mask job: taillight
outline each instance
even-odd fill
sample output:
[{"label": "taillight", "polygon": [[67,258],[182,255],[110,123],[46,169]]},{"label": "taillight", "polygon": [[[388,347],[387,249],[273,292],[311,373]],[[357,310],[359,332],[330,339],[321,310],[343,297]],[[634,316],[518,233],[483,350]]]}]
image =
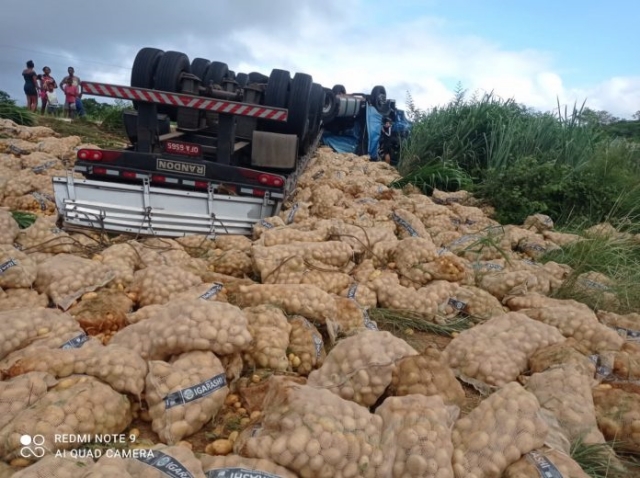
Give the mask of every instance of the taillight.
[{"label": "taillight", "polygon": [[77,158],[81,160],[96,161],[104,161],[108,162],[117,160],[118,158],[122,156],[122,153],[118,151],[100,150],[86,149],[82,149],[77,152]]},{"label": "taillight", "polygon": [[262,184],[275,187],[280,187],[284,184],[284,180],[281,177],[269,174],[262,174],[258,176],[258,181]]},{"label": "taillight", "polygon": [[93,167],[93,170],[92,170],[94,174],[105,175],[107,174],[107,169],[102,167]]},{"label": "taillight", "polygon": [[153,175],[151,176],[151,180],[152,182],[161,183],[165,183],[166,181],[166,177],[159,175]]},{"label": "taillight", "polygon": [[195,181],[195,185],[194,183],[195,188],[200,189],[208,189],[209,185],[209,183],[204,181]]},{"label": "taillight", "polygon": [[124,171],[122,173],[121,171],[121,176],[126,179],[136,179],[136,172]]}]

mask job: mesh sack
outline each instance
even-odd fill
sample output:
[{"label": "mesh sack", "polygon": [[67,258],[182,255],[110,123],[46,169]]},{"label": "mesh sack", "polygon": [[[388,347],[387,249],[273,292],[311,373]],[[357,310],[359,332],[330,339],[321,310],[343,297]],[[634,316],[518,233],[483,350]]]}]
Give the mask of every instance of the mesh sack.
[{"label": "mesh sack", "polygon": [[309,375],[307,383],[311,386],[326,388],[343,398],[364,406],[373,406],[385,392],[391,381],[396,362],[405,357],[419,354],[404,341],[385,331],[380,332],[365,330],[357,334],[339,341],[326,357],[322,366],[317,370],[312,371]]},{"label": "mesh sack", "polygon": [[370,319],[367,309],[360,306],[357,302],[352,299],[334,296],[338,312],[335,318],[338,333],[344,335],[349,335],[365,329],[378,330],[377,324]]},{"label": "mesh sack", "polygon": [[111,332],[115,332],[123,328],[127,325],[127,313],[133,308],[133,302],[127,295],[120,291],[105,289],[83,295],[79,303],[69,309],[67,312],[75,318],[86,333],[90,335],[97,335],[101,333]]},{"label": "mesh sack", "polygon": [[124,328],[114,335],[111,344],[127,347],[137,352],[146,360],[164,360],[173,355],[196,350],[210,350],[219,355],[228,355],[245,350],[250,346],[252,339],[247,327],[247,319],[238,307],[226,303],[196,299],[193,300],[174,301],[157,308],[157,314],[151,319],[135,323]]},{"label": "mesh sack", "polygon": [[554,223],[552,219],[547,215],[541,214],[536,214],[527,217],[523,224],[523,229],[533,230],[537,232],[541,232],[553,229]]},{"label": "mesh sack", "polygon": [[134,272],[139,267],[141,260],[140,255],[136,247],[131,243],[123,243],[119,244],[115,244],[102,251],[100,255],[100,259],[102,263],[110,268],[115,274],[113,282],[110,285],[114,287],[121,287],[126,288],[134,279]]},{"label": "mesh sack", "polygon": [[[120,394],[107,385],[92,377],[86,376],[72,376],[60,381],[42,398],[33,405],[17,414],[11,422],[0,431],[0,456],[8,461],[19,456],[21,446],[20,439],[23,434],[38,434],[44,436],[44,447],[50,453],[60,450],[75,448],[78,443],[68,443],[55,439],[55,435],[77,435],[88,434],[93,435],[118,434],[126,430],[132,419],[130,403],[126,396]],[[35,457],[27,458],[35,462]]]},{"label": "mesh sack", "polygon": [[462,332],[449,343],[443,353],[446,361],[460,379],[482,389],[486,389],[486,385],[500,387],[514,380],[527,369],[529,357],[542,348],[555,343],[563,342],[565,339],[556,328],[531,319],[521,313],[511,312],[490,319],[484,323]]},{"label": "mesh sack", "polygon": [[375,308],[377,305],[377,294],[369,287],[365,285],[354,282],[339,293],[340,296],[349,298],[353,300],[362,307],[367,308]]},{"label": "mesh sack", "polygon": [[0,331],[0,359],[4,358],[12,352],[20,350],[30,344],[37,344],[42,346],[59,347],[67,341],[84,333],[75,319],[69,315],[55,309],[40,309],[23,308],[0,312],[0,324],[4,325]]},{"label": "mesh sack", "polygon": [[439,255],[438,251],[435,245],[431,240],[418,237],[410,237],[398,242],[393,254],[393,259],[397,267],[399,274],[420,285],[425,285],[434,280],[448,280],[452,281],[461,280],[464,269],[459,262],[459,259],[451,254],[443,255]]},{"label": "mesh sack", "polygon": [[0,430],[6,426],[18,413],[29,407],[45,396],[49,388],[58,383],[52,375],[42,372],[31,372],[8,380],[0,381]]},{"label": "mesh sack", "polygon": [[152,422],[152,428],[164,443],[172,445],[197,432],[219,412],[223,405],[229,391],[226,380],[225,371],[220,360],[210,351],[194,351],[181,354],[170,363],[159,361],[150,361],[146,383],[145,396]]},{"label": "mesh sack", "polygon": [[59,254],[38,265],[37,272],[37,277],[34,284],[35,288],[41,293],[46,293],[56,305],[65,310],[69,309],[74,302],[84,294],[95,290],[106,285],[114,278],[114,274],[110,269],[99,262],[66,254]]},{"label": "mesh sack", "polygon": [[457,288],[453,294],[444,304],[447,307],[440,306],[440,312],[445,313],[448,318],[453,317],[461,313],[475,318],[486,319],[501,315],[505,312],[505,309],[497,298],[486,291],[477,287],[468,285]]},{"label": "mesh sack", "polygon": [[79,136],[67,136],[58,138],[54,137],[47,137],[38,142],[36,146],[37,151],[44,152],[63,160],[72,160],[75,156],[74,148],[83,142]]},{"label": "mesh sack", "polygon": [[310,215],[310,203],[302,202],[295,202],[290,208],[284,209],[280,212],[279,216],[281,220],[283,220],[285,224],[296,224],[304,222],[309,219]]},{"label": "mesh sack", "polygon": [[590,475],[585,472],[576,461],[566,454],[554,449],[545,448],[528,453],[519,460],[508,467],[503,474],[503,478],[538,478],[547,476],[556,476],[564,478],[590,478]]},{"label": "mesh sack", "polygon": [[180,477],[189,478],[207,478],[203,471],[201,462],[187,446],[168,446],[160,444],[150,448],[138,449],[136,454],[129,456],[119,456],[112,454],[104,454],[94,465],[90,466],[79,478],[129,478],[164,478],[168,476],[174,478]]},{"label": "mesh sack", "polygon": [[297,478],[297,476],[285,468],[274,463],[266,459],[261,459],[247,458],[236,455],[219,456],[201,455],[199,458],[203,466],[203,470],[208,478],[227,478],[236,476],[250,478]]},{"label": "mesh sack", "polygon": [[430,235],[422,222],[412,212],[398,208],[393,211],[390,217],[396,225],[396,233],[399,239],[403,239],[411,237],[430,239]]},{"label": "mesh sack", "polygon": [[549,307],[557,307],[562,306],[575,308],[583,310],[589,313],[593,311],[585,304],[574,300],[566,299],[558,299],[549,297],[536,293],[530,293],[525,295],[513,296],[506,296],[502,302],[513,311],[517,311],[525,309],[533,309]]},{"label": "mesh sack", "polygon": [[511,382],[485,399],[468,415],[457,420],[451,434],[454,450],[452,462],[455,478],[500,478],[508,466],[520,459],[522,455],[542,447],[548,432],[548,426],[540,414],[540,407],[534,395],[515,382]]},{"label": "mesh sack", "polygon": [[409,395],[401,397],[388,397],[375,413],[383,418],[382,446],[388,457],[393,457],[393,468],[391,476],[395,478],[406,478],[410,477],[423,478],[454,478],[452,465],[453,445],[451,439],[451,430],[459,412],[458,407],[446,406],[440,396]]},{"label": "mesh sack", "polygon": [[[332,296],[316,286],[308,284],[277,285],[263,284],[240,286],[234,298],[236,304],[244,308],[267,304],[281,308],[287,315],[301,315],[312,321],[322,324],[330,324],[337,313],[337,308]],[[334,327],[329,327],[330,332]]]},{"label": "mesh sack", "polygon": [[88,457],[79,456],[75,458],[51,455],[47,455],[39,461],[11,475],[14,478],[76,478],[80,476],[84,476],[84,472],[93,465],[93,460]]},{"label": "mesh sack", "polygon": [[49,216],[55,214],[56,211],[55,200],[51,195],[35,191],[33,192],[22,196],[12,197],[7,197],[2,201],[2,205],[13,210],[16,210]]},{"label": "mesh sack", "polygon": [[392,379],[387,393],[393,396],[402,396],[418,394],[426,396],[439,395],[445,404],[462,406],[465,399],[465,392],[461,385],[456,379],[454,373],[445,362],[441,353],[435,347],[427,347],[420,355],[406,357],[398,361],[392,373]]},{"label": "mesh sack", "polygon": [[593,396],[598,426],[607,441],[615,441],[618,450],[633,453],[640,453],[640,396],[636,393],[623,390],[619,388],[613,388],[609,385],[602,385],[593,389]]},{"label": "mesh sack", "polygon": [[192,273],[178,267],[168,266],[152,266],[138,271],[134,275],[134,279],[129,287],[128,291],[136,296],[138,304],[143,307],[148,305],[157,304],[164,304],[169,301],[172,294],[184,291],[194,286],[201,284],[202,280],[197,276]]},{"label": "mesh sack", "polygon": [[263,233],[261,234],[262,244],[267,247],[279,245],[284,245],[294,243],[310,243],[323,242],[329,239],[330,228],[326,226],[308,231],[304,230],[293,229],[288,227],[281,227],[265,229]]},{"label": "mesh sack", "polygon": [[312,267],[308,267],[303,258],[298,256],[294,256],[289,259],[287,259],[264,280],[264,284],[308,284],[315,285],[324,291],[330,293],[338,293],[350,284],[352,280],[350,276],[343,272],[335,271],[319,270]]},{"label": "mesh sack", "polygon": [[61,378],[76,374],[82,374],[95,377],[108,384],[115,390],[119,392],[140,396],[144,389],[144,382],[147,371],[147,364],[136,352],[116,345],[103,346],[100,342],[92,340],[80,348],[57,349],[49,348],[38,348],[14,362],[6,373],[12,377],[35,371],[48,373],[56,377]]},{"label": "mesh sack", "polygon": [[348,244],[338,241],[329,241],[317,243],[303,243],[282,245],[269,247],[259,246],[252,246],[254,268],[264,282],[284,261],[296,256],[301,257],[308,266],[326,270],[334,270],[338,271],[349,265],[353,255],[353,250]]},{"label": "mesh sack", "polygon": [[570,364],[574,366],[579,372],[588,377],[595,377],[596,366],[585,353],[589,353],[573,338],[568,338],[567,340],[541,348],[529,357],[529,368],[532,373],[540,373],[556,365]]},{"label": "mesh sack", "polygon": [[251,275],[253,271],[253,264],[251,256],[247,252],[234,249],[225,251],[217,249],[208,253],[206,257],[208,265],[208,269],[223,274],[241,278]]},{"label": "mesh sack", "polygon": [[372,249],[372,256],[373,266],[376,268],[386,268],[388,264],[393,263],[395,251],[399,243],[398,239],[393,241],[382,241],[375,244]]},{"label": "mesh sack", "polygon": [[595,313],[600,322],[614,329],[622,336],[628,340],[636,342],[640,339],[640,314],[636,313],[631,313],[623,315],[600,310]]},{"label": "mesh sack", "polygon": [[618,351],[624,343],[624,339],[613,330],[600,323],[593,312],[571,307],[544,307],[535,309],[523,309],[518,312],[524,314],[531,318],[556,328],[566,337],[572,337],[590,351],[595,353],[609,351]]},{"label": "mesh sack", "polygon": [[10,212],[4,209],[0,209],[0,245],[12,245],[14,242],[20,231],[18,224],[15,220]]},{"label": "mesh sack", "polygon": [[620,351],[615,353],[614,359],[613,370],[614,376],[623,380],[632,381],[640,380],[640,344],[634,343],[625,343]]},{"label": "mesh sack", "polygon": [[482,274],[478,283],[479,287],[494,295],[497,299],[502,300],[507,296],[518,295],[523,295],[530,292],[538,292],[542,294],[547,294],[550,290],[548,281],[541,281],[539,277],[528,271],[524,270],[516,270],[518,271],[498,272],[494,272]]},{"label": "mesh sack", "polygon": [[542,231],[543,236],[546,240],[551,242],[560,247],[564,247],[577,242],[583,239],[580,235],[566,233],[562,233],[555,231]]},{"label": "mesh sack", "polygon": [[328,219],[332,217],[333,207],[344,201],[344,192],[338,189],[333,188],[327,184],[316,184],[311,187],[313,201],[309,211],[312,216]]},{"label": "mesh sack", "polygon": [[33,260],[27,255],[10,245],[0,245],[0,288],[6,289],[23,288],[27,288],[31,287],[36,278],[37,270],[37,266]]},{"label": "mesh sack", "polygon": [[395,229],[393,223],[389,223],[390,227],[386,225],[374,227],[365,227],[343,223],[334,223],[331,228],[331,236],[350,245],[356,254],[362,254],[366,257],[370,256],[374,245],[379,242],[389,241],[390,242],[396,242]]},{"label": "mesh sack", "polygon": [[302,316],[294,316],[289,319],[291,330],[289,337],[289,345],[288,349],[290,353],[288,357],[295,372],[301,375],[308,375],[312,370],[321,366],[326,358],[326,353],[322,336],[315,326]]},{"label": "mesh sack", "polygon": [[380,445],[382,420],[379,416],[373,415],[365,408],[355,403],[344,400],[325,389],[297,384],[280,377],[273,377],[271,386],[267,395],[260,423],[243,431],[235,443],[234,452],[245,457],[267,459],[290,470],[302,478],[326,478],[356,476],[367,478],[389,475],[391,468]]},{"label": "mesh sack", "polygon": [[265,368],[280,371],[286,371],[290,365],[287,356],[287,350],[289,343],[289,336],[291,332],[291,326],[282,310],[269,304],[242,309],[247,319],[249,332],[254,339],[253,344],[243,355],[244,363],[249,367]]},{"label": "mesh sack", "polygon": [[587,444],[605,443],[604,437],[598,428],[592,394],[592,380],[570,364],[564,364],[533,375],[526,381],[525,389],[535,395],[540,405],[554,414],[565,436],[573,443],[580,439]]},{"label": "mesh sack", "polygon": [[271,217],[265,218],[258,222],[253,225],[253,239],[257,240],[261,238],[265,231],[280,227],[285,226],[283,219],[278,216]]},{"label": "mesh sack", "polygon": [[62,231],[55,226],[55,219],[42,217],[38,217],[32,225],[25,229],[20,231],[15,241],[18,246],[23,250],[37,250],[38,252],[53,253],[57,254],[62,253],[72,253],[80,251],[76,243],[67,233]]}]

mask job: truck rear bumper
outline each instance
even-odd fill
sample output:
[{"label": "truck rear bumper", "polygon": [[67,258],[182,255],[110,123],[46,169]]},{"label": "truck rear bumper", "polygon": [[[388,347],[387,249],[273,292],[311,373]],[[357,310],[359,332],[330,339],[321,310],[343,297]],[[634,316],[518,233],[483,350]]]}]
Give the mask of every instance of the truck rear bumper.
[{"label": "truck rear bumper", "polygon": [[195,234],[201,234],[211,236],[228,234],[251,235],[254,224],[264,218],[277,214],[282,204],[268,197],[261,198],[216,194],[211,190],[207,192],[176,190],[150,186],[147,180],[142,185],[115,183],[75,178],[70,174],[66,177],[52,177],[57,209],[64,226],[68,228],[86,228],[113,233],[125,233],[147,236],[180,237]]}]

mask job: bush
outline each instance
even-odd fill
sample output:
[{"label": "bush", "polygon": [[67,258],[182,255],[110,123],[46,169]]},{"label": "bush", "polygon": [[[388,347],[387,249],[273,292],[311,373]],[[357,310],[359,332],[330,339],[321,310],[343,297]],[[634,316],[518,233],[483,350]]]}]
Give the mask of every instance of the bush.
[{"label": "bush", "polygon": [[0,90],[0,118],[10,120],[20,125],[29,126],[34,126],[36,123],[36,116],[25,108],[16,105],[14,100],[5,92]]}]

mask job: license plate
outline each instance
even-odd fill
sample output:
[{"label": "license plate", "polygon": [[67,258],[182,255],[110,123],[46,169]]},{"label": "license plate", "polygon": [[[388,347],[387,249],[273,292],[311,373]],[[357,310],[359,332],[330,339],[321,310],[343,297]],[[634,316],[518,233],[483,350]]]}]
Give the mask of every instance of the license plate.
[{"label": "license plate", "polygon": [[198,157],[202,155],[202,151],[201,146],[197,144],[175,141],[166,141],[164,144],[164,149],[166,153],[171,154],[183,155],[187,156]]}]

